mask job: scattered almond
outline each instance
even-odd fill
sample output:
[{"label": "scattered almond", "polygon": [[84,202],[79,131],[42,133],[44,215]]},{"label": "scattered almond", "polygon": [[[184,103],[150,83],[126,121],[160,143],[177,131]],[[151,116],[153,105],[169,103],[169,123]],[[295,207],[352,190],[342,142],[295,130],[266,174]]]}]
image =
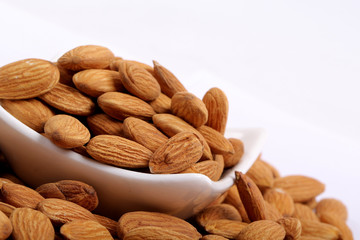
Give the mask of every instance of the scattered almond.
[{"label": "scattered almond", "polygon": [[100,239],[105,240],[111,240],[113,239],[109,231],[102,225],[96,221],[88,220],[73,220],[75,221],[68,222],[61,226],[60,231],[60,232],[66,239],[71,240],[82,240],[80,239],[96,240]]}]

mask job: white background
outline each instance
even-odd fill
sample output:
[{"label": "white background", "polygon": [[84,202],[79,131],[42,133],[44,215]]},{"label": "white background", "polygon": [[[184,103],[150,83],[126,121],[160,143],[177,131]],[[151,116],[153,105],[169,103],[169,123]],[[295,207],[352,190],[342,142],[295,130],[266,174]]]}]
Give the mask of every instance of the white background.
[{"label": "white background", "polygon": [[343,201],[348,207],[350,214],[349,224],[353,228],[355,240],[360,233],[359,221],[360,208],[358,203],[360,148],[360,1],[242,1],[113,1],[109,0],[95,1],[44,1],[6,0],[0,2],[0,66],[16,60],[33,57],[55,60],[65,52],[79,45],[94,44],[106,46],[118,56],[151,64],[153,59],[171,70],[184,84],[187,89],[201,98],[208,89],[215,86],[224,90],[230,101],[228,128],[263,127],[268,131],[268,139],[263,151],[264,159],[276,166],[282,175],[299,174],[315,177],[326,184],[326,191],[319,198],[334,197]]}]

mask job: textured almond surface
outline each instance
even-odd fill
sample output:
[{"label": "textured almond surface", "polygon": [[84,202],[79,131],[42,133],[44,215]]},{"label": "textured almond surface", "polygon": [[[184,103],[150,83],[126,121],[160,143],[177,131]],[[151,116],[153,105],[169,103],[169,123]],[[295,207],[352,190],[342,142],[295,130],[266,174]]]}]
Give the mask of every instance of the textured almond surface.
[{"label": "textured almond surface", "polygon": [[113,53],[107,48],[102,46],[92,45],[83,45],[70,50],[60,57],[57,62],[60,66],[66,69],[74,70],[93,69],[91,68],[98,69],[107,68],[115,57]]},{"label": "textured almond surface", "polygon": [[203,211],[196,215],[196,220],[198,224],[204,227],[209,221],[221,219],[237,220],[240,221],[242,220],[240,214],[235,207],[229,204],[218,204],[220,205],[216,205],[209,207],[205,208]]},{"label": "textured almond surface", "polygon": [[250,177],[256,184],[261,190],[265,190],[265,189],[273,187],[274,183],[274,179],[272,171],[268,167],[265,163],[258,158],[251,167],[246,173],[246,175]]},{"label": "textured almond surface", "polygon": [[111,240],[113,239],[109,231],[102,225],[96,221],[86,220],[73,220],[75,221],[68,222],[63,225],[60,229],[60,233],[67,239],[72,240],[86,240],[84,239],[92,240],[96,240],[100,239],[105,240]]},{"label": "textured almond surface", "polygon": [[306,220],[301,220],[302,230],[302,236],[305,236],[318,237],[323,239],[334,240],[338,239],[340,235],[340,232],[338,228],[329,224],[316,221]]},{"label": "textured almond surface", "polygon": [[120,77],[119,72],[115,71],[103,69],[87,69],[89,70],[84,70],[77,73],[73,76],[73,82],[77,89],[86,94],[93,97],[97,97],[106,92],[114,92],[118,91],[120,92],[124,90]]},{"label": "textured almond surface", "polygon": [[175,231],[165,228],[154,226],[142,226],[131,230],[131,231],[127,232],[123,239],[124,240],[137,240],[150,239],[177,240],[192,240],[199,239],[198,237],[194,238],[186,235],[179,232]]},{"label": "textured almond surface", "polygon": [[224,203],[227,203],[233,205],[239,212],[243,221],[249,223],[250,221],[244,206],[240,197],[239,192],[236,185],[234,184],[232,187],[231,186],[227,192],[227,195],[224,201]]},{"label": "textured almond surface", "polygon": [[242,229],[238,236],[237,236],[236,240],[253,240],[257,239],[266,240],[283,240],[286,234],[284,228],[275,222],[270,220],[261,220],[250,223],[249,225]]},{"label": "textured almond surface", "polygon": [[232,144],[220,133],[212,128],[205,125],[203,125],[197,128],[197,129],[205,139],[208,144],[209,145],[212,152],[216,154],[224,154],[229,153],[233,154],[234,153],[234,149]]},{"label": "textured almond surface", "polygon": [[123,128],[123,123],[120,121],[109,116],[109,115],[103,113],[99,113],[90,116],[86,118],[88,126],[91,132],[94,136],[103,134],[114,135],[122,136],[123,134],[122,130]]},{"label": "textured almond surface", "polygon": [[200,239],[203,240],[226,240],[228,239],[219,235],[213,234],[207,234],[209,235],[205,235]]},{"label": "textured almond surface", "polygon": [[136,117],[145,120],[150,120],[155,113],[152,107],[146,102],[136,97],[132,96],[128,94],[117,92],[107,92],[98,97],[97,101],[100,108],[106,113],[110,116],[117,119],[122,120],[130,116]]},{"label": "textured almond surface", "polygon": [[177,173],[182,171],[194,164],[200,159],[203,154],[203,147],[196,135],[190,132],[182,132],[177,134],[172,137],[163,145],[156,150],[150,159],[149,164],[150,171],[153,173]]},{"label": "textured almond surface", "polygon": [[160,93],[160,95],[154,100],[150,102],[150,104],[156,113],[170,113],[171,111],[171,100],[169,97],[162,93]]},{"label": "textured almond surface", "polygon": [[223,134],[225,133],[226,126],[227,122],[229,107],[228,99],[227,98],[225,94],[221,89],[217,88],[210,88],[205,94],[202,100],[204,103],[208,111],[208,120],[206,123],[206,125],[214,129]]},{"label": "textured almond surface", "polygon": [[97,161],[116,166],[120,167],[139,168],[147,167],[149,163],[150,158],[153,153],[148,149],[140,144],[135,142],[118,136],[104,135],[99,135],[92,138],[87,145],[87,152]]},{"label": "textured almond surface", "polygon": [[208,222],[205,226],[205,230],[210,233],[222,236],[230,239],[234,239],[238,235],[241,230],[245,228],[248,224],[238,220],[222,219],[216,219],[218,220],[213,220]]},{"label": "textured almond surface", "polygon": [[0,210],[0,238],[1,240],[6,239],[10,236],[13,230],[13,228],[10,220],[7,215]]},{"label": "textured almond surface", "polygon": [[40,133],[44,132],[44,124],[50,117],[54,116],[54,112],[46,105],[42,102],[36,99],[30,99],[26,100],[1,100],[1,106],[12,115],[20,121],[32,129]]},{"label": "textured almond surface", "polygon": [[284,191],[280,189],[272,188],[274,189],[269,189],[265,192],[263,196],[265,200],[276,207],[283,216],[292,216],[295,210],[294,203],[293,199],[292,198],[289,194]]},{"label": "textured almond surface", "polygon": [[58,83],[60,76],[59,70],[55,65],[48,61],[39,59],[25,59],[8,64],[0,68],[0,99],[27,99],[31,98],[36,97],[50,90]]},{"label": "textured almond surface", "polygon": [[13,211],[10,217],[11,222],[13,227],[13,234],[14,239],[32,239],[36,240],[47,239],[54,239],[55,233],[53,226],[50,220],[47,216],[40,212],[36,210],[28,208],[18,208]]},{"label": "textured almond surface", "polygon": [[336,215],[331,212],[323,212],[319,217],[321,222],[329,224],[338,228],[340,232],[342,239],[343,240],[353,240],[354,238],[351,230],[347,224],[345,220],[340,217]]},{"label": "textured almond surface", "polygon": [[184,170],[182,173],[199,173],[204,175],[208,177],[212,180],[215,181],[219,180],[220,175],[219,177],[218,173],[219,163],[213,160],[204,160],[206,161],[201,161],[194,164],[189,168]]},{"label": "textured almond surface", "polygon": [[117,236],[117,228],[118,222],[105,216],[100,215],[96,214],[93,214],[97,221],[104,226],[105,226],[112,236]]},{"label": "textured almond surface", "polygon": [[348,217],[348,213],[347,208],[340,200],[332,198],[323,198],[325,199],[321,199],[317,204],[315,209],[318,216],[322,215],[324,213],[329,213],[345,221],[346,221]]},{"label": "textured almond surface", "polygon": [[298,240],[301,236],[302,229],[300,220],[296,218],[286,217],[284,218],[282,218],[277,221],[285,230],[286,234],[286,240]]},{"label": "textured almond surface", "polygon": [[82,116],[86,116],[90,115],[94,112],[95,108],[95,104],[90,97],[85,95],[78,90],[72,87],[59,83],[58,82],[51,90],[44,94],[39,96],[40,99],[49,104],[49,105],[66,113]]},{"label": "textured almond surface", "polygon": [[200,239],[201,235],[191,224],[179,218],[172,216],[166,214],[153,212],[136,211],[132,212],[126,213],[122,215],[118,222],[118,235],[121,240],[125,235],[132,230],[137,228],[147,226],[158,227],[166,229],[177,232],[187,236],[191,239]]},{"label": "textured almond surface", "polygon": [[268,203],[270,202],[264,201],[265,207],[265,215],[266,220],[271,220],[276,221],[282,218],[283,218],[283,216],[279,211],[275,205]]},{"label": "textured almond surface", "polygon": [[69,115],[59,114],[52,117],[45,123],[44,130],[46,137],[48,138],[56,145],[63,148],[73,148],[81,146],[87,143],[90,139],[90,133],[88,129],[77,119]]},{"label": "textured almond surface", "polygon": [[4,183],[1,189],[1,193],[2,195],[3,201],[15,207],[21,207],[36,208],[37,204],[44,199],[39,193],[32,189],[28,187],[19,184],[11,183]]},{"label": "textured almond surface", "polygon": [[229,168],[234,166],[241,161],[241,159],[244,153],[244,146],[243,142],[239,139],[235,138],[229,138],[228,141],[232,144],[234,151],[234,153],[227,153],[223,154],[224,158],[224,166],[225,168]]},{"label": "textured almond surface", "polygon": [[308,220],[315,221],[319,221],[318,217],[317,216],[313,210],[308,206],[300,203],[295,203],[294,206],[294,210],[293,217],[295,217],[301,220]]},{"label": "textured almond surface", "polygon": [[5,215],[9,217],[10,216],[12,212],[16,207],[13,206],[4,202],[1,202],[0,200],[0,211],[4,213]]}]

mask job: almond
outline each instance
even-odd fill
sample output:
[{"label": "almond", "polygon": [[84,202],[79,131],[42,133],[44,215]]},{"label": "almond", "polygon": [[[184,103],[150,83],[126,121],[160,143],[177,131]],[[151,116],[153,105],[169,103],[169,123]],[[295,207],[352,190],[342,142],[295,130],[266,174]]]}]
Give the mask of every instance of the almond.
[{"label": "almond", "polygon": [[275,188],[271,189],[267,189],[263,196],[265,201],[266,201],[275,206],[283,216],[292,216],[295,210],[294,203],[294,202],[291,196],[287,193],[280,189]]},{"label": "almond", "polygon": [[118,72],[110,70],[102,69],[87,69],[89,70],[84,70],[77,73],[73,76],[73,82],[78,90],[88,95],[93,97],[97,97],[106,92],[120,92],[124,91],[124,87],[122,84],[120,76]]},{"label": "almond", "polygon": [[144,69],[150,73],[154,76],[154,71],[153,67],[152,67],[149,65],[142,62],[137,61],[133,60],[125,60],[126,62],[131,64],[135,64],[139,67]]},{"label": "almond", "polygon": [[325,188],[324,184],[313,178],[307,177],[308,176],[294,175],[290,175],[292,176],[288,176],[275,179],[274,183],[274,187],[277,188],[281,188],[287,192],[291,195],[295,202],[301,202],[309,200],[317,196],[325,190]]},{"label": "almond", "polygon": [[137,228],[142,227],[148,226],[153,227],[157,227],[180,233],[187,236],[190,239],[200,239],[201,235],[191,224],[181,219],[167,214],[154,212],[138,211],[133,211],[135,212],[130,212],[123,214],[120,218],[118,222],[118,236],[121,240],[125,236],[131,231]]},{"label": "almond", "polygon": [[100,239],[105,240],[111,240],[113,239],[109,231],[102,225],[96,221],[86,220],[73,220],[75,221],[68,222],[61,226],[60,231],[60,232],[66,239],[71,240],[87,239],[89,240],[93,239],[94,240]]},{"label": "almond", "polygon": [[114,71],[118,71],[119,67],[119,63],[125,60],[122,57],[116,56],[111,60],[109,67],[109,69]]},{"label": "almond", "polygon": [[153,61],[154,67],[154,74],[161,88],[161,91],[166,95],[171,98],[175,93],[179,92],[186,91],[185,87],[182,84],[170,71],[155,61]]},{"label": "almond", "polygon": [[64,112],[70,114],[82,116],[86,116],[90,115],[94,112],[95,108],[95,104],[92,99],[87,96],[83,94],[78,90],[69,86],[59,83],[58,82],[51,90],[46,93],[39,96],[39,98],[51,106]]},{"label": "almond", "polygon": [[8,238],[11,234],[13,230],[12,224],[7,215],[0,210],[0,240],[4,240]]},{"label": "almond", "polygon": [[2,100],[1,103],[2,107],[21,122],[37,132],[42,133],[44,130],[44,124],[50,117],[54,116],[54,112],[46,105],[40,101],[36,99],[29,99],[27,100]]},{"label": "almond", "polygon": [[87,117],[86,121],[89,128],[91,132],[94,136],[106,134],[111,135],[123,136],[123,123],[120,121],[109,116],[109,115],[103,113],[99,113]]},{"label": "almond", "polygon": [[343,219],[342,219],[333,213],[331,212],[323,212],[319,217],[321,222],[329,224],[336,227],[340,230],[341,238],[343,240],[354,240],[353,235],[351,230],[346,223],[347,222]]},{"label": "almond", "polygon": [[165,228],[154,226],[142,226],[131,230],[127,232],[123,239],[124,240],[133,240],[154,239],[175,240],[192,240],[199,239],[198,237],[194,238],[178,232]]},{"label": "almond", "polygon": [[320,221],[302,220],[301,219],[302,231],[302,236],[306,236],[317,237],[324,239],[333,240],[339,239],[340,235],[340,232],[338,228],[329,224],[318,222]]},{"label": "almond", "polygon": [[104,69],[108,67],[115,56],[108,48],[100,46],[92,45],[86,45],[82,46],[79,46],[67,52],[59,58],[57,62],[59,66],[63,67],[63,68],[77,71],[85,69]]},{"label": "almond", "polygon": [[8,217],[10,216],[12,212],[16,207],[13,206],[4,202],[1,202],[0,200],[0,212],[2,212]]},{"label": "almond", "polygon": [[166,136],[155,127],[149,123],[137,118],[133,117],[129,117],[124,120],[123,129],[123,133],[125,137],[134,141],[144,146],[154,152],[161,146],[165,144],[169,137]]},{"label": "almond", "polygon": [[300,202],[303,204],[308,206],[312,209],[316,209],[314,208],[316,207],[318,202],[317,201],[315,197],[311,198],[311,199],[304,202]]},{"label": "almond", "polygon": [[56,145],[63,148],[73,148],[81,146],[85,144],[89,141],[90,137],[90,133],[88,129],[77,119],[69,115],[59,114],[52,117],[45,123],[44,130],[46,137],[48,138]]},{"label": "almond", "polygon": [[3,185],[1,191],[4,202],[5,202],[15,207],[21,207],[36,208],[37,204],[43,200],[44,199],[39,193],[32,189],[28,187],[19,184],[11,183],[3,183]]},{"label": "almond", "polygon": [[178,133],[183,132],[191,132],[197,135],[199,138],[201,142],[204,147],[204,153],[203,158],[206,159],[213,159],[211,151],[209,146],[203,136],[193,127],[191,125],[180,118],[171,114],[155,114],[152,118],[153,121],[156,127],[158,128],[168,136],[171,137]]},{"label": "almond", "polygon": [[117,228],[118,222],[114,220],[104,216],[96,214],[93,214],[97,221],[104,226],[105,226],[112,236],[117,236]]},{"label": "almond", "polygon": [[346,207],[340,200],[332,198],[324,198],[318,202],[315,209],[318,216],[320,216],[325,213],[334,215],[335,216],[345,221],[347,220],[348,216],[348,212]]},{"label": "almond", "polygon": [[171,100],[169,97],[162,93],[160,93],[159,97],[158,97],[154,100],[149,103],[152,107],[156,113],[171,113]]},{"label": "almond", "polygon": [[276,222],[279,223],[285,229],[286,235],[284,240],[296,240],[300,239],[302,230],[302,228],[300,220],[296,218],[286,217],[280,219]]},{"label": "almond", "polygon": [[209,145],[212,152],[216,154],[224,154],[229,153],[233,154],[235,152],[233,147],[231,143],[220,133],[210,127],[203,125],[197,128],[197,129],[205,139],[208,144]]},{"label": "almond", "polygon": [[239,139],[235,138],[229,138],[228,141],[232,144],[234,151],[234,153],[227,153],[223,154],[224,158],[224,167],[226,168],[230,168],[234,166],[238,163],[239,163],[244,153],[244,146],[243,142]]},{"label": "almond", "polygon": [[53,62],[53,64],[57,66],[59,70],[60,74],[60,77],[59,82],[66,85],[73,87],[75,87],[74,83],[73,82],[73,75],[77,72],[72,70],[66,69],[64,68],[59,65],[58,64],[57,62]]},{"label": "almond", "polygon": [[91,220],[96,221],[96,219],[90,211],[72,202],[60,199],[52,198],[48,198],[38,203],[37,209],[46,215],[51,221],[55,225],[59,225],[76,220]]},{"label": "almond", "polygon": [[99,135],[92,138],[87,145],[87,152],[96,160],[100,162],[120,167],[139,168],[148,167],[149,161],[153,153],[148,149],[141,145],[135,142],[118,136],[106,135]]},{"label": "almond", "polygon": [[219,235],[213,234],[207,234],[209,235],[205,235],[200,239],[203,240],[227,240],[227,238],[225,238]]},{"label": "almond", "polygon": [[243,221],[249,223],[250,221],[250,220],[246,212],[246,210],[242,202],[240,197],[239,192],[236,185],[234,184],[235,185],[231,186],[227,192],[227,195],[224,201],[224,203],[227,203],[233,205],[239,212]]},{"label": "almond", "polygon": [[223,155],[217,154],[216,155],[215,153],[214,160],[217,164],[217,169],[215,174],[213,178],[214,178],[214,181],[218,181],[221,177],[224,171],[224,159]]},{"label": "almond", "polygon": [[145,101],[150,101],[154,100],[159,96],[161,91],[160,86],[156,79],[148,71],[143,68],[138,66],[138,64],[134,64],[127,61],[122,61],[119,65],[119,71],[122,83],[127,90],[134,95]]},{"label": "almond", "polygon": [[45,198],[57,198],[67,200],[75,203],[91,211],[95,209],[98,205],[98,198],[95,189],[91,186],[83,182],[74,180],[62,180],[57,182],[44,184],[35,189],[40,194]]},{"label": "almond", "polygon": [[274,186],[274,178],[272,173],[268,166],[258,158],[251,167],[246,173],[246,175],[250,177],[262,191],[263,191]]},{"label": "almond", "polygon": [[116,92],[108,92],[103,94],[99,97],[97,101],[100,108],[106,113],[110,116],[114,118],[119,120],[123,120],[130,116],[136,117],[145,120],[150,120],[155,113],[153,109],[149,104],[142,100],[138,98],[124,93]]},{"label": "almond", "polygon": [[210,88],[205,94],[202,100],[204,103],[208,111],[208,120],[206,123],[206,125],[214,129],[223,134],[225,133],[226,126],[227,122],[229,107],[228,99],[227,98],[225,94],[221,89],[217,88]]},{"label": "almond", "polygon": [[294,210],[293,217],[297,218],[301,220],[308,220],[315,221],[319,221],[318,217],[312,209],[306,205],[299,203],[295,203],[294,206]]},{"label": "almond", "polygon": [[283,227],[277,223],[273,221],[269,220],[258,220],[260,221],[255,221],[243,228],[236,238],[236,240],[252,240],[256,239],[267,240],[283,240],[285,237],[286,233]]},{"label": "almond", "polygon": [[265,213],[266,213],[264,200],[262,195],[259,189],[253,181],[248,177],[244,174],[236,171],[235,174],[236,177],[235,182],[241,199],[248,216],[251,221],[263,220],[266,219]]},{"label": "almond", "polygon": [[163,145],[156,150],[152,156],[149,162],[150,173],[177,173],[182,171],[186,169],[198,161],[201,157],[203,153],[203,147],[198,138],[194,133],[188,132],[182,132],[177,134],[172,137]]},{"label": "almond", "polygon": [[16,208],[12,213],[10,217],[11,222],[13,227],[13,231],[12,236],[16,239],[54,239],[55,235],[55,232],[50,220],[47,216],[40,212],[36,210],[29,208]]},{"label": "almond", "polygon": [[218,173],[219,163],[213,160],[204,160],[206,161],[201,161],[194,164],[188,168],[181,172],[182,173],[199,173],[204,175],[208,177],[213,181],[215,181],[219,180],[218,175]]},{"label": "almond", "polygon": [[267,162],[260,158],[262,157],[260,155],[259,158],[256,160],[262,162],[263,166],[264,165],[268,168],[269,168],[272,173],[274,179],[277,178],[281,177],[280,176],[280,173],[279,172],[274,166]]},{"label": "almond", "polygon": [[283,217],[281,213],[279,211],[275,206],[275,205],[268,203],[270,202],[265,201],[265,212],[266,220],[271,220],[276,221],[282,218]]},{"label": "almond", "polygon": [[1,189],[3,184],[6,183],[14,183],[9,179],[0,177],[0,191]]},{"label": "almond", "polygon": [[203,227],[205,227],[205,225],[211,221],[221,219],[225,219],[241,221],[241,217],[239,213],[235,207],[229,204],[219,204],[209,207],[205,208],[205,209],[196,215],[196,219],[197,223]]},{"label": "almond", "polygon": [[194,94],[187,92],[177,92],[172,96],[171,101],[171,110],[173,114],[183,119],[190,124],[195,127],[199,127],[203,125],[207,122],[208,118],[208,112],[204,103],[198,98]]},{"label": "almond", "polygon": [[205,230],[209,233],[210,233],[222,236],[226,238],[232,239],[236,238],[240,231],[245,228],[248,224],[238,220],[220,219],[216,219],[218,220],[213,220],[208,222],[205,226]]},{"label": "almond", "polygon": [[60,75],[58,68],[53,64],[51,62],[39,59],[25,59],[8,64],[0,68],[0,99],[27,99],[35,97],[47,92],[53,88],[59,81]]}]

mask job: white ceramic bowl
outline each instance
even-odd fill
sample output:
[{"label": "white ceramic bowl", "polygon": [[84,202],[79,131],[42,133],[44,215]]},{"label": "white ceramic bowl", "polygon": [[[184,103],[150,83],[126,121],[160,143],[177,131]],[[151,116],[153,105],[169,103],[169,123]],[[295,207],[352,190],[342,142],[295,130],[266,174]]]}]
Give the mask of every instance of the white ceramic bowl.
[{"label": "white ceramic bowl", "polygon": [[234,170],[245,172],[249,169],[261,151],[265,140],[266,134],[264,130],[259,128],[249,129],[238,129],[227,132],[226,137],[237,137],[244,142],[245,152],[239,164],[225,172],[220,180],[216,182],[212,181],[204,175],[198,174],[151,174],[132,171],[103,164],[68,150],[61,149],[53,144],[47,139],[20,122],[0,106],[0,147],[16,174],[26,183],[33,187],[46,183],[66,179],[79,180],[88,183],[96,189],[99,199],[99,206],[95,211],[115,219],[125,212],[139,210],[159,211],[183,218],[188,218],[202,209],[228,189],[234,182]]}]

